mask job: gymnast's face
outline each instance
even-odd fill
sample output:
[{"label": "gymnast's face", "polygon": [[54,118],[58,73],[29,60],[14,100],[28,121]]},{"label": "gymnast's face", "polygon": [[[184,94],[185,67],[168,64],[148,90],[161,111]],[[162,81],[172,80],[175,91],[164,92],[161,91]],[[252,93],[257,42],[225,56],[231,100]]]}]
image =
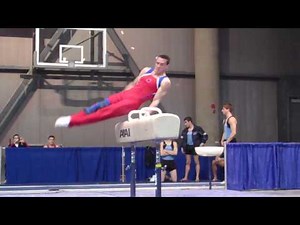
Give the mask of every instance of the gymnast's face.
[{"label": "gymnast's face", "polygon": [[159,57],[157,57],[156,60],[155,66],[154,70],[155,74],[160,75],[164,74],[168,67],[167,62],[167,60]]}]

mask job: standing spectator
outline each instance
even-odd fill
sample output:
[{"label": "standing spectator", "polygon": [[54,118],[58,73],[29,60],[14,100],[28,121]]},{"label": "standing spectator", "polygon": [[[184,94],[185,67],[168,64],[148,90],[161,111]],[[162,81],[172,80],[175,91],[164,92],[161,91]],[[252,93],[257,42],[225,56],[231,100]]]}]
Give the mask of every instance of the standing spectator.
[{"label": "standing spectator", "polygon": [[185,170],[185,174],[181,181],[188,181],[188,177],[190,169],[191,161],[191,160],[192,155],[195,163],[196,175],[195,181],[198,182],[200,181],[200,164],[199,157],[195,151],[195,147],[202,146],[205,144],[208,139],[208,136],[202,128],[202,127],[194,125],[191,116],[190,118],[189,116],[184,118],[184,124],[186,128],[182,131],[180,138],[182,142],[181,143],[181,152],[185,154],[186,160]]},{"label": "standing spectator", "polygon": [[43,146],[45,148],[58,148],[62,146],[56,144],[55,141],[55,136],[54,135],[50,135],[48,138],[48,143]]},{"label": "standing spectator", "polygon": [[[235,117],[233,115],[233,107],[231,103],[225,103],[222,108],[222,112],[225,117],[223,121],[223,132],[221,140],[221,145],[223,146],[230,142],[231,143],[237,142],[236,137],[235,139],[237,132],[237,121]],[[217,181],[218,180],[217,175],[217,166],[225,167],[224,166],[224,151],[220,156],[216,156],[214,161],[212,161],[213,181]]]}]

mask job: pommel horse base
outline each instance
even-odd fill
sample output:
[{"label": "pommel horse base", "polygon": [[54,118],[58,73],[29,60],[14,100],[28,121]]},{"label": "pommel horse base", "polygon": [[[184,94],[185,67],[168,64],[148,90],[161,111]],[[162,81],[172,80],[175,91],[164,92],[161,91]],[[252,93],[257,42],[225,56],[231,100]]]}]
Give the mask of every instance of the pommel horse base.
[{"label": "pommel horse base", "polygon": [[[180,120],[178,116],[174,114],[168,113],[163,113],[159,108],[153,107],[144,107],[139,110],[135,110],[131,111],[128,115],[128,121],[120,122],[115,125],[115,136],[118,143],[131,143],[131,162],[130,166],[131,172],[131,183],[130,187],[131,193],[131,197],[136,197],[136,181],[135,174],[136,176],[135,153],[135,145],[137,142],[150,141],[155,141],[156,145],[156,164],[155,168],[156,176],[156,197],[161,197],[161,173],[160,152],[159,145],[161,140],[168,139],[177,139],[179,134],[180,126]],[[150,114],[150,112],[156,112],[156,114]]]}]

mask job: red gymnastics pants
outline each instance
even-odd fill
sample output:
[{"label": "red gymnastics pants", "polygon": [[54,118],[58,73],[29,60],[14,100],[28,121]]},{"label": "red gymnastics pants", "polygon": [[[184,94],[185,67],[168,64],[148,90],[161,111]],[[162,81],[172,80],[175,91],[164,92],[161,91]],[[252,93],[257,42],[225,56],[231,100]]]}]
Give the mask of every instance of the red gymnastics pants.
[{"label": "red gymnastics pants", "polygon": [[139,108],[144,101],[141,100],[133,97],[131,97],[135,95],[130,94],[130,92],[121,92],[112,95],[108,98],[110,102],[110,105],[104,107],[91,114],[86,114],[83,110],[78,113],[71,115],[71,120],[69,126],[69,127],[78,126],[89,124],[120,116],[127,115],[130,111],[139,109]]}]

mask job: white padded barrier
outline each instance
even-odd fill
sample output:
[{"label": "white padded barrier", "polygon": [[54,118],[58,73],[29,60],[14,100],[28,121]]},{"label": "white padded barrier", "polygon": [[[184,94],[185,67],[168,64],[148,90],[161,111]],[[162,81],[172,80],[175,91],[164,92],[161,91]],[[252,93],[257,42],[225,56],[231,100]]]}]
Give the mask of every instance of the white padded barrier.
[{"label": "white padded barrier", "polygon": [[[128,121],[120,122],[115,125],[115,134],[117,142],[122,143],[130,143],[142,141],[164,139],[177,139],[179,134],[180,126],[180,120],[178,116],[174,114],[168,113],[163,113],[159,108],[153,107],[145,107],[139,110],[135,110],[131,111],[128,115]],[[156,111],[156,114],[151,115],[150,112]]]},{"label": "white padded barrier", "polygon": [[203,146],[201,147],[195,147],[195,150],[198,155],[207,157],[214,156],[220,156],[223,152],[224,148],[223,147],[213,146]]}]

